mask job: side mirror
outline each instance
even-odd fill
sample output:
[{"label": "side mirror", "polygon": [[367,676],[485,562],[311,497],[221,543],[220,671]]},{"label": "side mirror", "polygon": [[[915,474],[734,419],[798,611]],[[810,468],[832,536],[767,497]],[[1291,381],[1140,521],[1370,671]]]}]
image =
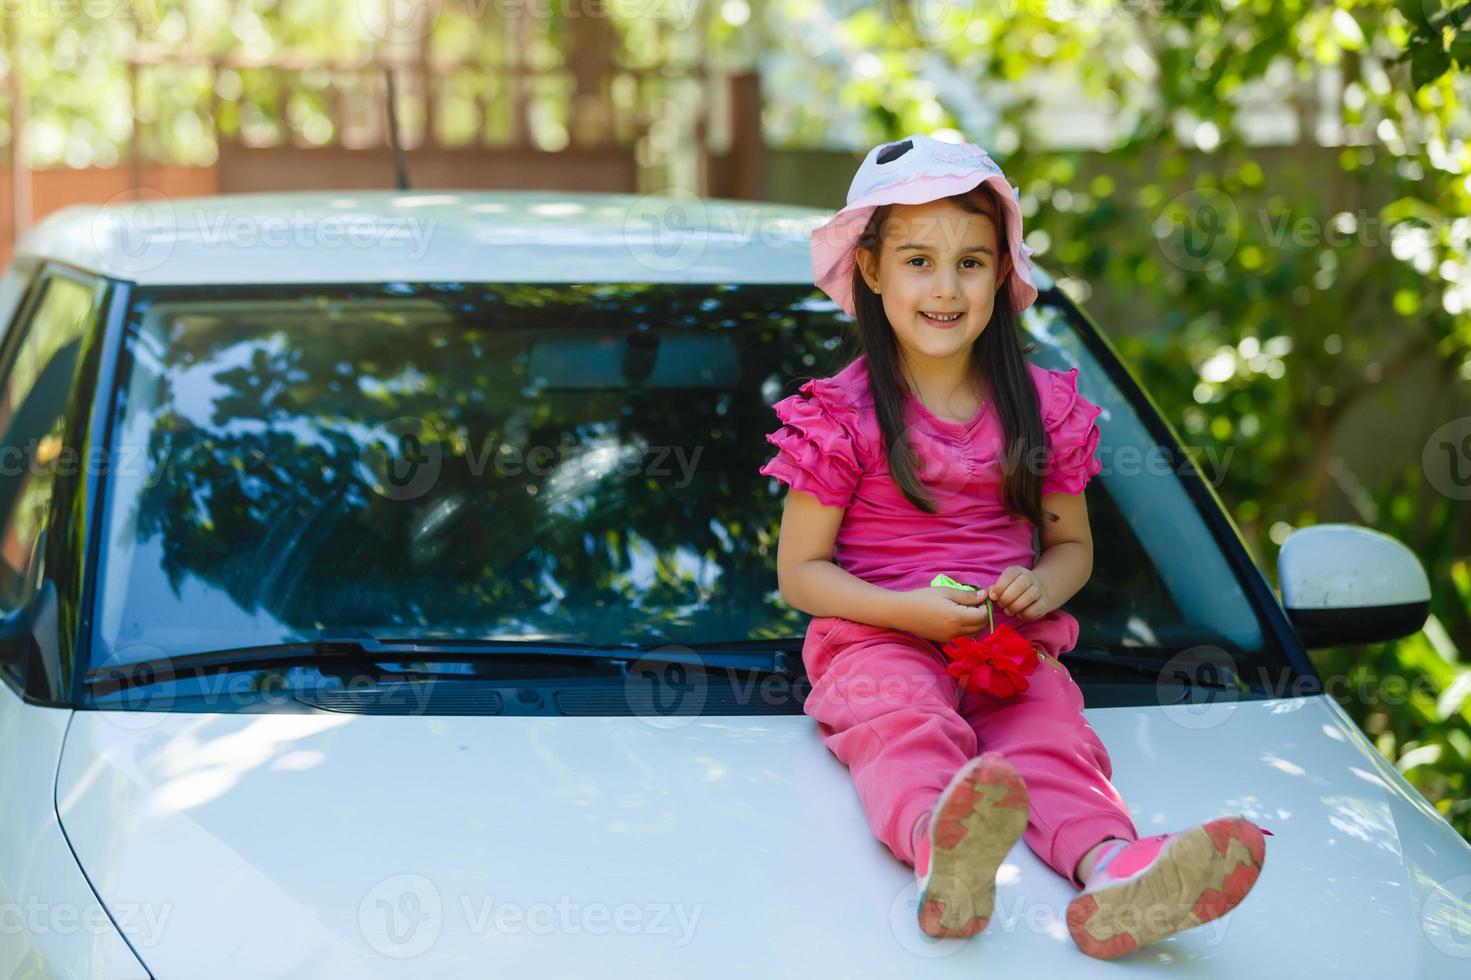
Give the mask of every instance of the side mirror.
[{"label": "side mirror", "polygon": [[1428,578],[1417,556],[1396,538],[1368,528],[1346,524],[1323,524],[1295,530],[1284,542],[1277,557],[1282,602],[1295,629],[1308,648],[1369,643],[1404,637],[1421,629],[1429,613],[1430,591]]}]

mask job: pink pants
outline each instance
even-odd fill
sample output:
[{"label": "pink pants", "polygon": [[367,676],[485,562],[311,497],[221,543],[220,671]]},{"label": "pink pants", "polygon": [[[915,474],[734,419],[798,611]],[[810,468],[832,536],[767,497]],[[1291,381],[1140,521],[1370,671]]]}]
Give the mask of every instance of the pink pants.
[{"label": "pink pants", "polygon": [[984,693],[963,692],[945,670],[948,660],[939,645],[912,633],[877,627],[837,617],[816,617],[810,622],[802,655],[812,688],[803,711],[815,719],[823,742],[849,769],[871,828],[880,841],[921,876],[928,868],[928,833],[914,834],[920,816],[929,812],[959,767],[983,751],[1000,751],[1021,775],[1029,795],[1029,822],[1023,838],[1036,855],[1079,888],[1075,867],[1086,852],[1110,836],[1136,841],[1139,837],[1121,796],[1110,782],[1112,766],[1102,742],[1084,717],[1082,693],[1064,666],[1046,657],[1028,677],[1029,689],[1005,701]]}]

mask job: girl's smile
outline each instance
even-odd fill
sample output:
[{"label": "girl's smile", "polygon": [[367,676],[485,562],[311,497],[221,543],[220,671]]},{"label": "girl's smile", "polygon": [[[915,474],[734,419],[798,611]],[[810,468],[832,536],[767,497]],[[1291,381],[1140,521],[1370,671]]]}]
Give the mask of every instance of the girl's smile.
[{"label": "girl's smile", "polygon": [[921,311],[921,315],[927,323],[941,329],[954,329],[965,314],[961,313],[941,314]]}]

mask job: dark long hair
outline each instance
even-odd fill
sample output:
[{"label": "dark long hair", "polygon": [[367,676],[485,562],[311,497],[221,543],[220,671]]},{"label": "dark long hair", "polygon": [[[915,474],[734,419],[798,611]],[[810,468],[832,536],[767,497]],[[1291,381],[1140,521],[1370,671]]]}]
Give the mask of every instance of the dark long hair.
[{"label": "dark long hair", "polygon": [[[1058,516],[1041,508],[1041,481],[1047,448],[1037,393],[1025,358],[1036,346],[1023,343],[1016,314],[1011,310],[1008,289],[998,290],[990,321],[971,347],[970,377],[995,409],[1003,428],[1003,502],[1008,511],[1041,526],[1044,514],[1054,522]],[[906,387],[900,376],[898,343],[879,295],[872,291],[857,267],[852,276],[860,352],[867,357],[869,381],[891,476],[905,497],[918,508],[930,514],[937,510],[916,472],[917,461],[906,434],[901,408]],[[969,212],[991,216],[998,232],[999,255],[1009,255],[1003,211],[991,187],[984,185],[948,198]],[[884,227],[893,205],[882,205],[876,208],[857,244],[872,256],[874,269],[878,268]]]}]

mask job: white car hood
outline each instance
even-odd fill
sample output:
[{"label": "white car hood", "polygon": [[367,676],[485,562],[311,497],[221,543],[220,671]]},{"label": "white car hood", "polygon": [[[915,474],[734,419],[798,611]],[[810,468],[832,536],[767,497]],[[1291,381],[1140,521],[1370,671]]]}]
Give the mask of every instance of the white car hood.
[{"label": "white car hood", "polygon": [[[1073,888],[1018,842],[1000,873],[996,909],[987,932],[972,940],[930,941],[915,925],[913,872],[872,836],[845,767],[825,749],[807,716],[590,718],[77,712],[72,719],[58,776],[57,805],[66,834],[94,888],[155,980],[532,976],[793,977],[1117,976],[1118,965],[1091,960],[1074,946],[1061,923]],[[1167,962],[1174,977],[1466,976],[1471,969],[1471,848],[1389,767],[1330,698],[1310,697],[1209,706],[1089,709],[1088,718],[1111,751],[1117,784],[1142,834],[1165,833],[1221,814],[1244,813],[1271,831],[1263,875],[1243,904],[1226,917],[1145,948],[1130,959]]]}]

